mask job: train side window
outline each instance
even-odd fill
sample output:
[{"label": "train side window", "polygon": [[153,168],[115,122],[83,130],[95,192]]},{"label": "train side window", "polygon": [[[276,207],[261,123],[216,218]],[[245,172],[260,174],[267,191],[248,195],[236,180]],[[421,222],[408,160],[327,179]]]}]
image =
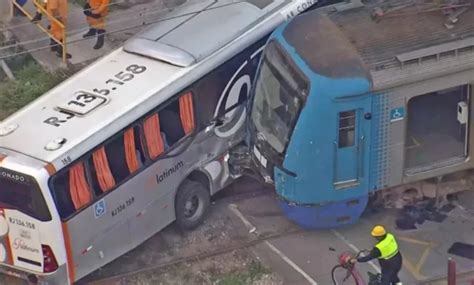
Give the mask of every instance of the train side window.
[{"label": "train side window", "polygon": [[53,178],[51,188],[54,200],[59,213],[62,219],[66,219],[78,210],[89,204],[92,200],[92,196],[89,183],[86,176],[84,163],[80,161],[59,174]]},{"label": "train side window", "polygon": [[354,146],[355,140],[355,131],[356,117],[356,113],[355,109],[350,111],[339,112],[338,133],[338,147],[341,148],[347,147]]}]

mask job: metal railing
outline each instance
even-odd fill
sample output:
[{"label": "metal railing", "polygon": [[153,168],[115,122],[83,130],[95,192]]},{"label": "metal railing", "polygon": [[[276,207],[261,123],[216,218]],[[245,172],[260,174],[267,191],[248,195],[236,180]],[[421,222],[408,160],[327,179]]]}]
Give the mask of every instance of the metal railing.
[{"label": "metal railing", "polygon": [[[56,24],[60,27],[62,35],[62,41],[54,36],[47,28],[43,27],[39,21],[35,23],[38,28],[42,31],[47,34],[49,38],[56,42],[58,45],[62,47],[62,59],[63,63],[66,63],[67,57],[67,51],[66,44],[67,46],[66,35],[67,37],[65,25],[59,20],[49,13],[37,0],[33,0],[33,3],[36,9],[43,15],[45,15],[50,23],[54,22]],[[12,0],[13,6],[11,7],[15,7],[21,11],[31,21],[34,17],[24,8],[14,0]]]}]

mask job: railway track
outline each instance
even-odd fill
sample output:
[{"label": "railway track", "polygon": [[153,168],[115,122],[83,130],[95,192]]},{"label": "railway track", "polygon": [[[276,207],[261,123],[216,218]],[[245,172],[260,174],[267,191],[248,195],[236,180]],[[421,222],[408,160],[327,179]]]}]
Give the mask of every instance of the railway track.
[{"label": "railway track", "polygon": [[[96,278],[84,278],[88,281],[79,281],[79,284],[91,284],[95,285],[112,284],[124,278],[139,274],[162,269],[183,263],[210,258],[216,256],[228,253],[233,251],[250,247],[258,244],[264,241],[298,233],[302,230],[292,230],[268,235],[256,236],[250,240],[247,241],[229,245],[223,245],[213,251],[185,256],[162,262],[159,262],[139,269],[127,271],[123,271],[117,274]],[[231,203],[264,196],[274,195],[273,189],[263,186],[257,182],[254,183],[253,180],[249,180],[245,179],[235,181],[225,189],[214,196],[211,203]]]},{"label": "railway track", "polygon": [[[263,186],[257,182],[250,182],[245,177],[242,181],[244,185],[240,185],[241,180],[235,181],[225,189],[216,194],[212,199],[213,202],[236,202],[263,196],[271,195],[275,193],[273,189],[267,186]],[[249,183],[251,185],[245,185]]]},{"label": "railway track", "polygon": [[302,233],[303,229],[296,229],[294,230],[285,231],[268,235],[263,235],[248,241],[228,246],[222,246],[219,248],[210,252],[200,253],[178,258],[164,262],[160,262],[146,266],[136,270],[132,270],[109,276],[89,281],[87,284],[95,285],[114,284],[124,278],[153,271],[158,270],[188,262],[193,262],[221,255],[235,251],[258,245],[263,242],[300,233]]}]

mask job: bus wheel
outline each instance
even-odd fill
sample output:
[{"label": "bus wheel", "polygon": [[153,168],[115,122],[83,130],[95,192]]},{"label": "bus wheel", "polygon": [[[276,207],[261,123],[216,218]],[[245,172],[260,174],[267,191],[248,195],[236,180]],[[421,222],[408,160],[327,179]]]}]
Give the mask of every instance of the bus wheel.
[{"label": "bus wheel", "polygon": [[180,229],[185,230],[192,230],[201,224],[204,219],[210,204],[210,195],[208,190],[199,182],[189,180],[185,180],[180,187],[177,194],[175,212],[176,210],[176,221]]}]

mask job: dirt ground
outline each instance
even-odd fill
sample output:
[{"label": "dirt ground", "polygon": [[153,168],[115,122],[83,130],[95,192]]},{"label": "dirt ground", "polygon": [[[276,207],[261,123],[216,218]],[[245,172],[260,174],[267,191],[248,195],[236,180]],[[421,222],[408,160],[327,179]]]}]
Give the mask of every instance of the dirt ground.
[{"label": "dirt ground", "polygon": [[[212,203],[206,220],[201,226],[191,232],[182,232],[173,223],[169,226],[133,250],[82,279],[76,284],[110,285],[135,284],[139,285],[152,284],[201,284],[238,285],[242,284],[264,285],[283,284],[283,279],[262,264],[251,248],[238,249],[203,259],[189,258],[218,251],[224,251],[250,241],[254,238],[229,209],[228,205],[232,202],[232,198],[220,198]],[[256,187],[253,183],[244,179],[226,189],[224,194],[232,196],[233,191],[239,191],[246,187]],[[0,276],[0,284],[22,285],[27,283],[4,276]],[[169,263],[177,259],[186,259],[186,262],[164,267],[161,265]],[[130,272],[137,273],[131,276],[123,277]],[[150,270],[139,272],[146,268]]]},{"label": "dirt ground", "polygon": [[[228,208],[231,198],[222,198],[212,203],[210,211],[204,223],[195,230],[188,232],[182,232],[173,224],[135,249],[100,269],[94,272],[79,282],[79,284],[115,285],[130,284],[235,284],[253,284],[257,285],[272,284],[282,284],[282,279],[265,268],[254,254],[251,248],[237,249],[223,254],[197,260],[196,255],[205,255],[217,251],[222,252],[250,241],[254,238],[242,224]],[[251,181],[242,180],[226,189],[226,194],[246,187],[255,186]],[[127,278],[115,278],[111,281],[105,282],[101,280],[130,272],[140,271],[146,268],[150,269]],[[189,261],[162,268],[161,265],[183,258]]]},{"label": "dirt ground", "polygon": [[210,258],[193,262],[186,263],[170,267],[165,269],[147,273],[140,274],[130,277],[124,278],[113,284],[135,284],[139,285],[152,284],[194,284],[198,285],[205,284],[216,284],[228,285],[247,284],[260,285],[281,284],[283,283],[277,275],[273,274],[251,255],[248,250],[240,250]]}]

